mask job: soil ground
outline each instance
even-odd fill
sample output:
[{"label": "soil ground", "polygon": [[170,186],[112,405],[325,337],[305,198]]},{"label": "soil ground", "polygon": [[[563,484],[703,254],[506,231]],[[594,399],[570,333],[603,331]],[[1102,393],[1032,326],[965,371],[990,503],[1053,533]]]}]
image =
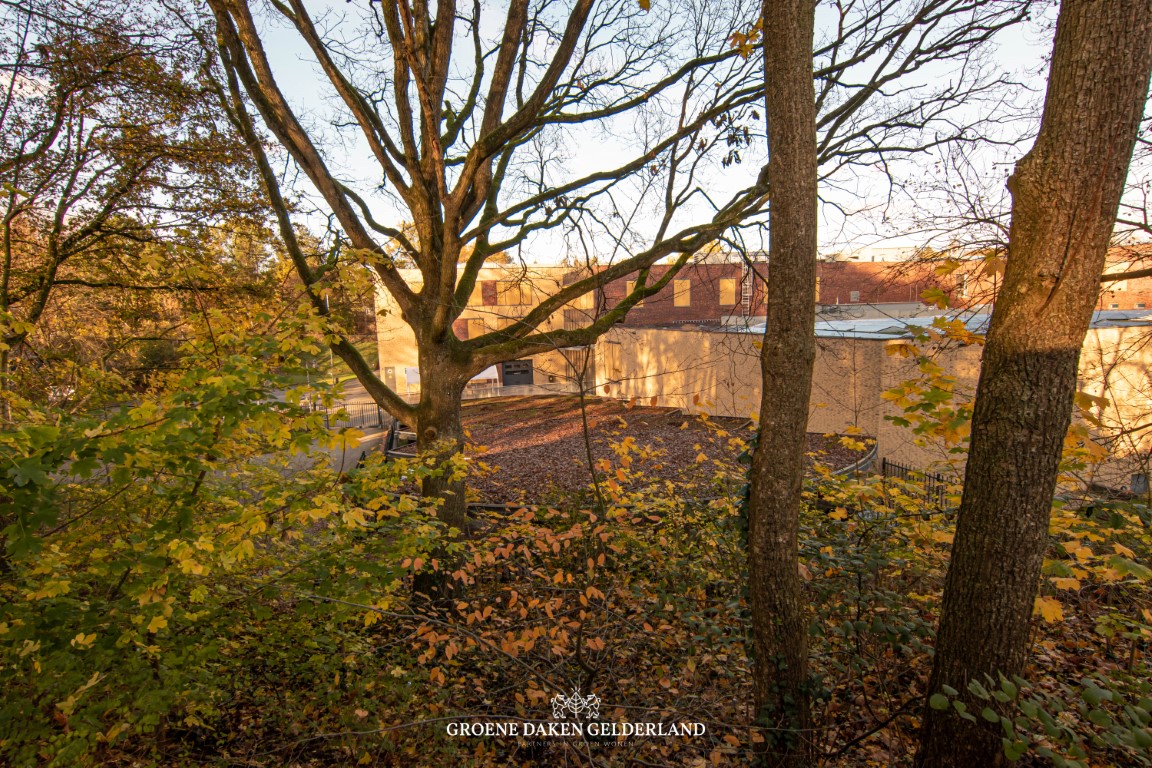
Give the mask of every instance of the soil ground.
[{"label": "soil ground", "polygon": [[[464,422],[470,436],[469,453],[492,470],[479,472],[469,483],[479,501],[490,503],[523,502],[546,503],[551,499],[589,491],[592,482],[579,397],[562,395],[486,399],[465,402]],[[753,432],[747,419],[687,416],[672,408],[634,406],[613,399],[587,398],[585,402],[593,463],[612,462],[598,473],[631,490],[669,481],[685,488],[701,488],[720,481],[738,467],[737,459]],[[808,434],[809,459],[836,468],[850,465],[860,457],[860,452],[842,446],[838,437],[812,433]],[[628,438],[632,438],[631,463],[624,473],[618,447]]]}]

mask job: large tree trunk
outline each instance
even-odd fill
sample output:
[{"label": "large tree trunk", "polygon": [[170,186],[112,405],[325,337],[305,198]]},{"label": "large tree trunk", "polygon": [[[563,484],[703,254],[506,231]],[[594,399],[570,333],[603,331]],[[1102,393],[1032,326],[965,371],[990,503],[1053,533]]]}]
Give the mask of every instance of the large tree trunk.
[{"label": "large tree trunk", "polygon": [[421,381],[421,393],[417,411],[417,447],[423,461],[435,464],[445,471],[423,479],[423,496],[444,500],[438,511],[438,517],[447,524],[461,531],[465,528],[465,498],[463,477],[454,480],[452,461],[464,451],[464,436],[462,422],[462,394],[468,379],[461,361],[453,360],[447,349],[431,344],[421,344],[419,354]]},{"label": "large tree trunk", "polygon": [[800,766],[812,762],[810,695],[807,662],[807,621],[798,570],[798,524],[805,459],[805,443],[815,346],[814,335],[817,241],[817,163],[812,51],[815,4],[812,0],[764,0],[763,17],[770,188],[770,252],[767,283],[766,328],[761,356],[762,382],[759,441],[753,455],[748,506],[749,594],[752,626],[756,720],[766,728],[763,760],[773,765]]},{"label": "large tree trunk", "polygon": [[[947,580],[929,695],[948,685],[965,694],[969,680],[1023,673],[1027,657],[1027,634],[1048,537],[1049,517],[1064,437],[1071,417],[1079,354],[1099,291],[1099,281],[1148,88],[1152,57],[1152,0],[1064,0],[1059,16],[1043,120],[1035,146],[1018,164],[1009,185],[1014,201],[1005,280],[994,307],[977,393],[963,497]],[[918,766],[991,766],[1003,761],[999,724],[965,721],[949,710],[926,709]]]},{"label": "large tree trunk", "polygon": [[[467,531],[466,500],[466,486],[462,464],[457,461],[464,449],[464,435],[462,423],[462,393],[468,380],[462,361],[455,360],[447,347],[430,343],[419,344],[419,363],[421,379],[421,392],[416,414],[417,447],[421,461],[438,468],[435,473],[423,478],[421,492],[424,497],[438,500],[437,518],[460,534]],[[442,568],[438,574],[430,571],[417,575],[414,587],[419,592],[433,596],[447,594],[446,574],[452,570]]]}]

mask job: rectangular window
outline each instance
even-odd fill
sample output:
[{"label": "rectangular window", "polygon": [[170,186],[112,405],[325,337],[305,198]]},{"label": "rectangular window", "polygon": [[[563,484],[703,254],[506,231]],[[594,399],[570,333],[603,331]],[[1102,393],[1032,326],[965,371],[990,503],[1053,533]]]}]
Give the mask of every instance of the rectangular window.
[{"label": "rectangular window", "polygon": [[467,319],[467,328],[468,338],[471,339],[481,336],[487,332],[487,328],[484,320],[477,318]]},{"label": "rectangular window", "polygon": [[1109,306],[1110,309],[1119,309],[1119,303],[1111,303]]},{"label": "rectangular window", "polygon": [[723,278],[719,280],[719,304],[723,306],[730,306],[737,304],[736,295],[737,280],[730,278]]},{"label": "rectangular window", "polygon": [[1137,303],[1136,306],[1137,309],[1142,309],[1146,308],[1146,304],[1144,303]]},{"label": "rectangular window", "polygon": [[691,281],[686,279],[684,280],[674,280],[674,307],[689,307],[691,304]]},{"label": "rectangular window", "polygon": [[[626,292],[625,296],[631,295],[635,289],[638,281],[626,281]],[[643,299],[633,306],[637,307],[643,306]]]},{"label": "rectangular window", "polygon": [[530,285],[523,281],[497,281],[497,288],[498,306],[517,306],[530,304],[532,300],[532,290]]},{"label": "rectangular window", "polygon": [[481,306],[483,303],[482,289],[479,283],[477,283],[474,288],[468,299],[467,306],[472,307]]},{"label": "rectangular window", "polygon": [[860,301],[860,291],[856,290],[850,292],[850,302],[855,303]]}]

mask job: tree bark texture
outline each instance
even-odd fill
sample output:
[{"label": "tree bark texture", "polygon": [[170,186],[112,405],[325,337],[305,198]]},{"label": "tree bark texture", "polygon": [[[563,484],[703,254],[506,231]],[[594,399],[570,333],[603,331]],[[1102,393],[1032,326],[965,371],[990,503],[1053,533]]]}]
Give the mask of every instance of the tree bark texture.
[{"label": "tree bark texture", "polygon": [[[1048,524],[1065,434],[1070,422],[1077,379],[1078,356],[1096,304],[1100,278],[1145,101],[1152,64],[1152,0],[1065,0],[1060,10],[1042,123],[1034,148],[1020,160],[1009,182],[1013,207],[1005,280],[994,307],[977,391],[964,491],[946,584],[929,695],[948,685],[966,695],[969,680],[1021,674],[1025,669],[1030,618],[1048,542]],[[951,710],[926,709],[918,765],[922,768],[986,766],[1004,763],[1000,725],[962,720]]]},{"label": "tree bark texture", "polygon": [[466,368],[462,374],[460,362],[453,360],[449,349],[430,343],[419,345],[419,363],[421,375],[421,395],[416,411],[417,447],[422,461],[436,465],[441,472],[424,478],[422,492],[425,497],[441,499],[437,517],[446,524],[463,533],[466,529],[466,509],[465,484],[462,476],[454,479],[453,468],[464,448],[464,437],[462,423],[462,392],[468,380]]},{"label": "tree bark texture", "polygon": [[[462,396],[468,377],[464,361],[455,358],[454,345],[437,344],[430,339],[418,344],[421,385],[420,399],[415,408],[415,427],[420,462],[434,470],[421,481],[421,493],[424,498],[438,500],[437,518],[460,536],[467,534],[466,483],[461,462],[464,449],[464,434],[462,422]],[[442,547],[437,554],[443,564],[439,571],[426,570],[416,573],[413,584],[414,591],[432,598],[445,598],[453,594],[458,585],[451,584],[448,576],[456,567],[443,567],[453,560]]]},{"label": "tree bark texture", "polygon": [[764,0],[763,27],[770,190],[770,248],[766,302],[766,327],[761,354],[762,390],[759,439],[752,458],[748,507],[748,559],[756,720],[766,731],[762,763],[794,767],[812,762],[810,696],[807,660],[807,621],[798,569],[798,527],[812,371],[815,355],[814,327],[817,247],[817,159],[812,51],[815,5],[813,0]]}]

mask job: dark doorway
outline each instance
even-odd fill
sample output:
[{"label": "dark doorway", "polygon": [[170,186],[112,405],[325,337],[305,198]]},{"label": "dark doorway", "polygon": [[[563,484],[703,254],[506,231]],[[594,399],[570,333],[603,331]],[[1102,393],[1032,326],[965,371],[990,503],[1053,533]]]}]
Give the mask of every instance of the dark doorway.
[{"label": "dark doorway", "polygon": [[531,360],[516,361],[506,362],[502,364],[502,382],[504,386],[527,385],[533,385],[533,364]]}]

